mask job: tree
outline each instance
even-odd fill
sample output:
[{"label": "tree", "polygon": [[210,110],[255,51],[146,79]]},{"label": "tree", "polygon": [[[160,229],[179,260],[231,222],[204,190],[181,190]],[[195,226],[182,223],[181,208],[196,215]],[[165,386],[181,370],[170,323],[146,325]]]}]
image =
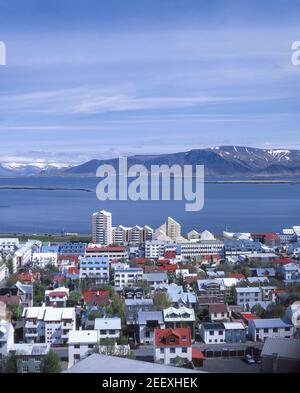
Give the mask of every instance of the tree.
[{"label": "tree", "polygon": [[33,300],[34,306],[40,306],[43,301],[44,301],[45,295],[45,291],[47,288],[47,286],[46,285],[41,283],[35,282],[33,285]]},{"label": "tree", "polygon": [[16,356],[14,352],[10,352],[10,354],[2,359],[2,363],[3,371],[6,373],[17,373],[17,361]]},{"label": "tree", "polygon": [[162,291],[158,291],[154,294],[153,301],[153,302],[155,310],[159,310],[157,311],[163,310],[170,307],[172,303],[167,293],[166,293]]},{"label": "tree", "polygon": [[13,260],[11,256],[9,256],[5,258],[5,264],[8,270],[10,276],[11,275],[13,274],[14,267],[13,264]]},{"label": "tree", "polygon": [[8,278],[6,283],[8,287],[10,287],[14,285],[18,281],[17,274],[13,274],[8,277],[10,278]]},{"label": "tree", "polygon": [[61,372],[61,368],[60,359],[59,357],[54,351],[50,350],[48,354],[44,357],[41,363],[41,372],[44,373],[59,373]]},{"label": "tree", "polygon": [[88,316],[88,319],[91,320],[95,320],[97,318],[101,318],[103,315],[100,310],[94,310],[96,311],[91,311]]},{"label": "tree", "polygon": [[23,305],[21,304],[10,304],[8,305],[7,306],[8,310],[12,313],[12,317],[11,315],[12,320],[16,321],[21,319],[22,317],[23,309]]},{"label": "tree", "polygon": [[125,318],[125,304],[123,300],[123,299],[120,298],[120,296],[114,293],[112,297],[112,300],[107,310],[107,313],[111,316],[117,316],[121,318]]},{"label": "tree", "polygon": [[68,305],[71,307],[73,307],[79,303],[82,298],[82,295],[81,291],[77,290],[75,290],[71,292],[68,299]]},{"label": "tree", "polygon": [[283,305],[274,303],[270,303],[272,304],[269,304],[264,315],[265,318],[280,318],[284,317],[285,313],[285,308]]},{"label": "tree", "polygon": [[265,311],[263,307],[259,304],[255,304],[252,308],[251,311],[254,315],[259,317],[262,318],[264,317],[265,313]]}]

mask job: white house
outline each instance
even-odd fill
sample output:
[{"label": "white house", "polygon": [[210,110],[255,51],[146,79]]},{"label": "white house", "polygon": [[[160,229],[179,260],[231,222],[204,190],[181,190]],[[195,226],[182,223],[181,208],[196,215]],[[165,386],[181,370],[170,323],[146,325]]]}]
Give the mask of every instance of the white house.
[{"label": "white house", "polygon": [[5,280],[8,276],[9,273],[8,270],[7,266],[2,262],[0,260],[0,283]]},{"label": "white house", "polygon": [[141,268],[135,267],[137,268],[115,268],[114,271],[114,285],[116,290],[120,290],[127,287],[131,287],[136,286],[138,282],[143,280],[143,269]]},{"label": "white house", "polygon": [[166,328],[183,328],[187,327],[190,329],[192,338],[194,337],[195,312],[192,308],[182,307],[177,308],[173,307],[169,307],[171,308],[165,309],[163,311],[164,320]]},{"label": "white house", "polygon": [[64,287],[60,287],[53,290],[46,290],[45,293],[45,300],[46,306],[65,307],[67,306],[67,302],[69,295],[69,289]]},{"label": "white house", "polygon": [[175,329],[155,329],[154,348],[154,361],[163,364],[170,364],[174,363],[175,359],[179,357],[184,360],[188,361],[192,361],[192,348],[191,333],[189,328],[179,328]]},{"label": "white house", "polygon": [[33,252],[32,258],[31,260],[34,265],[35,266],[41,268],[45,268],[45,266],[50,265],[58,266],[57,265],[58,254],[55,252],[35,252],[34,254]]},{"label": "white house", "polygon": [[101,339],[110,338],[118,339],[120,337],[121,331],[121,319],[117,317],[112,317],[114,318],[96,318],[95,320],[94,329],[98,331],[99,333],[99,337],[100,343],[101,345]]},{"label": "white house", "polygon": [[67,343],[69,332],[76,329],[76,321],[75,308],[65,308],[43,307],[28,307],[23,310],[24,332],[24,338],[26,342],[30,342],[56,344],[63,344]]},{"label": "white house", "polygon": [[105,283],[109,281],[109,258],[107,257],[94,257],[88,256],[90,257],[85,257],[80,259],[80,279],[90,278],[94,278],[95,279],[100,283]]},{"label": "white house", "polygon": [[290,323],[278,318],[273,318],[271,319],[259,319],[249,320],[248,327],[248,335],[252,341],[264,341],[268,338],[292,338],[294,333],[294,326]]},{"label": "white house", "polygon": [[68,347],[68,357],[69,361],[68,364],[68,368],[72,367],[76,362],[86,357],[93,352],[93,350],[97,344],[99,340],[99,334],[98,330],[74,330],[69,332]]},{"label": "white house", "polygon": [[3,251],[7,251],[12,252],[16,250],[19,246],[19,239],[17,238],[0,238],[0,250]]},{"label": "white house", "polygon": [[262,295],[261,288],[259,287],[237,287],[234,292],[236,305],[242,305],[246,303],[253,303],[258,302],[262,300]]},{"label": "white house", "polygon": [[14,272],[16,272],[18,268],[25,265],[30,262],[34,253],[39,252],[42,246],[42,242],[38,240],[28,240],[25,244],[21,245],[20,248],[15,251],[13,258],[13,264]]},{"label": "white house", "polygon": [[226,303],[216,303],[214,304],[210,304],[209,307],[209,315],[210,319],[212,322],[217,321],[229,321],[231,316],[231,311]]},{"label": "white house", "polygon": [[223,324],[218,322],[205,322],[201,324],[200,331],[200,335],[202,339],[205,344],[217,344],[224,343],[225,341],[225,329]]}]

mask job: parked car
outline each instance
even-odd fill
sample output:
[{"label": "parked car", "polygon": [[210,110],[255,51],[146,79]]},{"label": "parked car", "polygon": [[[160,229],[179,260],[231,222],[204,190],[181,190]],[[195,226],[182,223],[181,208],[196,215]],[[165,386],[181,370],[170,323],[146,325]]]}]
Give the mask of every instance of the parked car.
[{"label": "parked car", "polygon": [[248,354],[244,357],[244,361],[248,364],[254,364],[256,363],[255,360],[252,355]]}]

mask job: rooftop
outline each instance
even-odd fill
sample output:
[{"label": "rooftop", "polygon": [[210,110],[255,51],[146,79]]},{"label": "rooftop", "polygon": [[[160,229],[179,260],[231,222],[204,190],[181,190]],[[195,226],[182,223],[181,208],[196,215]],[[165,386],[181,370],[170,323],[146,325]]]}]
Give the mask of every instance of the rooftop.
[{"label": "rooftop", "polygon": [[97,354],[92,354],[92,355],[78,362],[72,367],[62,373],[105,373],[109,374],[116,373],[122,373],[126,374],[135,373],[142,373],[153,374],[157,373],[166,374],[189,373],[202,373],[202,371],[170,366],[135,360],[123,358],[114,358],[116,357]]},{"label": "rooftop", "polygon": [[278,354],[279,357],[300,360],[300,339],[274,338],[267,338],[262,349],[261,356],[274,356],[274,354]]},{"label": "rooftop", "polygon": [[96,330],[71,330],[69,333],[69,338],[68,342],[69,344],[86,343],[97,343],[98,341],[98,331]]}]

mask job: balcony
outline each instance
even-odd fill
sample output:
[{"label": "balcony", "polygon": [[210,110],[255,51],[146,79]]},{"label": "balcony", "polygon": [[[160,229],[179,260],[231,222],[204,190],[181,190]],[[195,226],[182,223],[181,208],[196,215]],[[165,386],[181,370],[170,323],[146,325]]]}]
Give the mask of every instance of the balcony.
[{"label": "balcony", "polygon": [[38,333],[36,332],[34,333],[30,332],[32,333],[26,332],[25,335],[26,338],[37,337],[38,337]]},{"label": "balcony", "polygon": [[37,322],[34,322],[26,321],[25,325],[25,329],[30,328],[37,328],[38,325]]}]

